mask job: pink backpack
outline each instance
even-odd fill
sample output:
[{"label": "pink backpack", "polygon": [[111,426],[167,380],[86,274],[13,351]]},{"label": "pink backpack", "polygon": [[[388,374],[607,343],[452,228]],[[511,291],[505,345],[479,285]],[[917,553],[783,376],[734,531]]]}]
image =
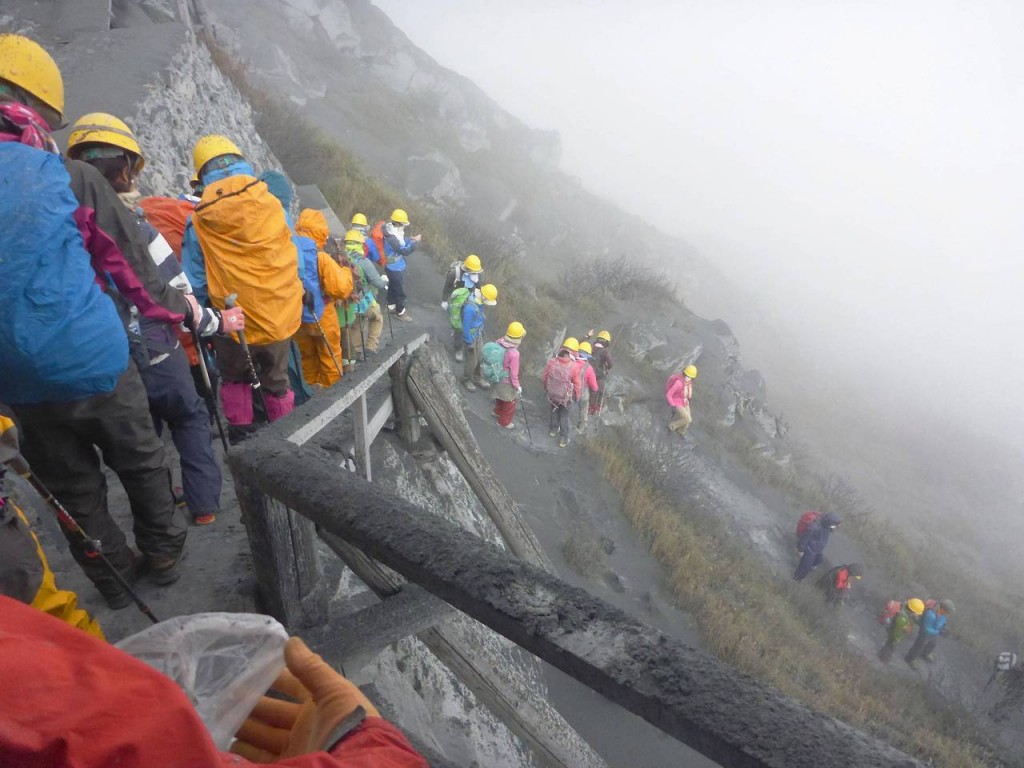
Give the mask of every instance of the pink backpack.
[{"label": "pink backpack", "polygon": [[546,393],[549,400],[553,405],[562,406],[571,402],[574,390],[573,383],[575,368],[575,362],[567,357],[556,357],[550,362],[546,384]]}]

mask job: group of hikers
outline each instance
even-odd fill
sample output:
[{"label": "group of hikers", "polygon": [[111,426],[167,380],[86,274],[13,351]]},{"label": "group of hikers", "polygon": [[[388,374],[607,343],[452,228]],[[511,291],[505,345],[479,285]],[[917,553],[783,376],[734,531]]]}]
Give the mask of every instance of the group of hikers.
[{"label": "group of hikers", "polygon": [[[405,234],[409,216],[400,208],[373,228],[358,214],[341,242],[331,243],[324,213],[307,208],[292,221],[290,183],[278,172],[257,175],[237,145],[225,135],[205,135],[194,144],[192,188],[188,194],[143,198],[136,188],[146,157],[129,126],[114,115],[95,111],[74,122],[63,155],[52,134],[64,126],[64,82],[56,62],[40,44],[22,35],[0,34],[0,276],[0,407],[0,679],[0,765],[163,765],[171,748],[178,763],[241,765],[287,759],[292,766],[425,767],[426,762],[358,689],[294,637],[284,649],[285,670],[273,687],[286,697],[263,698],[245,721],[229,754],[218,751],[187,697],[170,680],[107,643],[97,622],[77,606],[74,593],[60,589],[24,514],[5,492],[5,473],[21,475],[53,506],[74,557],[112,609],[137,599],[131,583],[141,577],[163,586],[178,580],[186,533],[159,432],[166,424],[180,456],[184,500],[195,524],[208,525],[217,519],[222,479],[210,429],[218,395],[233,441],[250,434],[258,417],[270,423],[290,413],[296,400],[288,370],[295,342],[307,382],[326,387],[342,376],[340,332],[352,319],[334,315],[335,300],[366,324],[365,347],[372,354],[380,337],[379,291],[387,291],[389,311],[407,320],[403,286],[404,260],[420,240]],[[137,554],[110,513],[102,462],[119,476],[130,502]]]}]

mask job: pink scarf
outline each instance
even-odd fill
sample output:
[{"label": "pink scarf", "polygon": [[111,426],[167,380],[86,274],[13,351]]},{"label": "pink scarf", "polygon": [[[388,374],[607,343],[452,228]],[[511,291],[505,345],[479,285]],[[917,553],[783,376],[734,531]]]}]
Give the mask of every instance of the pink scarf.
[{"label": "pink scarf", "polygon": [[[5,102],[0,104],[0,141],[18,142],[59,155],[59,148],[53,139],[45,122],[36,111],[27,106],[14,102]],[[16,133],[9,132],[9,128],[16,129]]]}]

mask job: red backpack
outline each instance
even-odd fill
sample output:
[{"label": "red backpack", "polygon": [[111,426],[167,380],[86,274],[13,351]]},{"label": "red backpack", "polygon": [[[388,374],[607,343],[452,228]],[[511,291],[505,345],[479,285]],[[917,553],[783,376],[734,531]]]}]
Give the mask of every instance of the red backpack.
[{"label": "red backpack", "polygon": [[380,260],[381,267],[386,267],[388,262],[385,246],[385,241],[383,229],[386,223],[383,219],[376,223],[371,230],[370,237],[373,241],[376,247]]},{"label": "red backpack", "polygon": [[180,263],[183,237],[188,217],[194,212],[195,204],[186,200],[155,196],[143,198],[138,202],[148,222],[162,234],[169,244]]},{"label": "red backpack", "polygon": [[804,535],[811,525],[821,518],[822,513],[818,511],[806,511],[799,519],[796,528],[796,535],[797,539]]},{"label": "red backpack", "polygon": [[883,612],[878,619],[879,624],[886,625],[890,624],[892,620],[901,611],[901,602],[897,600],[890,600],[885,604]]},{"label": "red backpack", "polygon": [[554,405],[563,406],[571,402],[574,392],[573,381],[575,370],[575,363],[570,357],[557,357],[549,361],[547,369],[548,373],[545,384],[545,388],[548,399]]}]

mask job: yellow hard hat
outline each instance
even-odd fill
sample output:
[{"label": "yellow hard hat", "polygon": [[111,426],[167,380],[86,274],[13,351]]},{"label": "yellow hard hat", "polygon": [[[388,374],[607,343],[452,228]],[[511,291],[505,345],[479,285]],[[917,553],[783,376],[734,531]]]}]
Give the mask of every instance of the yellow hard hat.
[{"label": "yellow hard hat", "polygon": [[925,604],[920,598],[911,598],[906,601],[906,605],[909,610],[916,615],[922,615],[925,610]]},{"label": "yellow hard hat", "polygon": [[492,284],[485,284],[480,290],[485,304],[492,305],[496,303],[498,296],[498,289]]},{"label": "yellow hard hat", "polygon": [[592,354],[592,346],[589,342],[583,341],[585,342],[580,342],[578,346],[578,350],[587,354]]},{"label": "yellow hard hat", "polygon": [[573,337],[569,337],[564,340],[562,347],[570,350],[574,352],[578,352],[580,348],[580,345],[577,339]]},{"label": "yellow hard hat", "polygon": [[57,64],[47,51],[34,41],[21,35],[3,34],[0,38],[0,79],[5,80],[19,88],[46,108],[51,114],[42,114],[52,130],[64,126],[63,114],[65,105],[63,80]]},{"label": "yellow hard hat", "polygon": [[482,272],[482,265],[478,256],[471,254],[463,261],[462,265],[465,271],[473,274]]},{"label": "yellow hard hat", "polygon": [[683,369],[683,375],[684,375],[691,379],[695,379],[697,376],[697,367],[691,364],[687,366]]},{"label": "yellow hard hat", "polygon": [[355,213],[352,218],[351,223],[352,227],[359,226],[368,226],[368,221],[366,217],[363,213]]},{"label": "yellow hard hat", "polygon": [[210,134],[201,138],[196,142],[193,152],[193,163],[196,171],[201,172],[202,168],[211,160],[224,155],[242,155],[241,151],[235,143],[223,135]]},{"label": "yellow hard hat", "polygon": [[349,229],[344,236],[345,243],[354,242],[362,245],[365,241],[365,236],[359,231],[355,229]]},{"label": "yellow hard hat", "polygon": [[511,339],[521,339],[527,334],[524,325],[520,322],[514,321],[509,324],[505,336]]},{"label": "yellow hard hat", "polygon": [[84,115],[75,122],[68,137],[68,155],[74,159],[81,159],[81,145],[94,143],[107,145],[131,152],[139,158],[136,170],[141,170],[145,164],[143,153],[133,133],[127,124],[115,116],[98,112]]},{"label": "yellow hard hat", "polygon": [[610,343],[612,339],[610,333],[606,330],[602,330],[597,334],[597,338],[605,341]]},{"label": "yellow hard hat", "polygon": [[396,209],[391,213],[390,221],[405,225],[409,225],[409,219],[405,210],[401,209]]}]

